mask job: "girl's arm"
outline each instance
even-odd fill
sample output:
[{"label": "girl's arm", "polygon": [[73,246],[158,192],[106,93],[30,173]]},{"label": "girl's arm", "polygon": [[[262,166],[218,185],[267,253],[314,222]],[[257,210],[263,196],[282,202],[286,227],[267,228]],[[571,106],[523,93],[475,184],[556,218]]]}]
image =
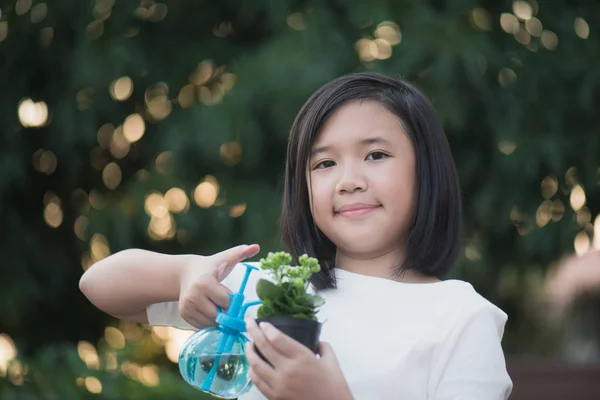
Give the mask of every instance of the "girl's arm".
[{"label": "girl's arm", "polygon": [[[103,311],[117,318],[135,322],[148,323],[147,308],[152,304],[177,302],[174,312],[192,326],[199,328],[212,325],[217,314],[217,305],[225,309],[229,304],[229,290],[221,283],[240,261],[255,255],[261,250],[258,245],[243,245],[231,248],[210,256],[188,255],[168,255],[137,249],[124,250],[98,262],[89,268],[83,275],[79,283],[80,289],[93,304]],[[168,319],[173,316],[162,316]]]},{"label": "girl's arm", "polygon": [[103,311],[117,318],[142,323],[147,323],[146,308],[151,304],[178,300],[180,292],[180,283],[182,272],[187,266],[192,264],[198,256],[188,255],[168,255],[137,249],[129,249],[117,253],[94,264],[84,273],[79,282],[80,289],[90,302]]}]

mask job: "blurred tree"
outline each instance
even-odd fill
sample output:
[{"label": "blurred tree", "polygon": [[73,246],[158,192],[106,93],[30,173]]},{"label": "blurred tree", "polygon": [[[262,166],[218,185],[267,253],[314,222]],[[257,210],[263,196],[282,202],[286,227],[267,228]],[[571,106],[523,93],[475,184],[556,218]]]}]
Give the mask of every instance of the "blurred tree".
[{"label": "blurred tree", "polygon": [[[2,224],[0,280],[0,331],[9,334],[25,354],[62,342],[96,341],[110,319],[95,309],[80,295],[77,284],[82,271],[94,262],[124,248],[136,246],[163,252],[208,254],[242,242],[258,242],[265,251],[280,248],[277,230],[283,165],[287,135],[296,112],[312,92],[327,81],[347,72],[371,70],[408,78],[425,91],[439,111],[454,151],[464,191],[465,225],[464,254],[453,275],[471,281],[477,290],[510,314],[504,343],[511,353],[533,349],[524,337],[540,336],[545,330],[532,306],[548,268],[564,254],[585,252],[594,242],[600,248],[600,200],[599,69],[591,67],[598,64],[600,6],[597,2],[473,1],[325,1],[179,2],[91,0],[49,2],[17,0],[0,5],[0,127],[0,220]],[[552,342],[541,342],[536,351],[550,351]]]},{"label": "blurred tree", "polygon": [[132,362],[130,353],[135,350],[136,345],[128,345],[117,351],[103,343],[99,352],[89,342],[81,342],[77,348],[70,346],[49,346],[39,351],[34,359],[26,358],[18,358],[10,361],[4,371],[0,362],[0,374],[6,375],[7,379],[0,379],[0,391],[2,400],[32,400],[58,398],[66,400],[85,399],[134,399],[155,400],[167,398],[177,400],[189,399],[208,400],[214,398],[183,384],[179,376],[154,364]]}]

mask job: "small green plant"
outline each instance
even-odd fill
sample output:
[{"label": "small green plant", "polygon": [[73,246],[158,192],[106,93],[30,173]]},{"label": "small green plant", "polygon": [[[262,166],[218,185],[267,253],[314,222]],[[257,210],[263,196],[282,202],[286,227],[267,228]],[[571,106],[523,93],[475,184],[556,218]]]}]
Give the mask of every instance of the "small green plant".
[{"label": "small green plant", "polygon": [[292,267],[292,256],[285,252],[268,253],[266,258],[260,259],[261,269],[268,271],[274,280],[260,279],[257,284],[257,295],[263,303],[257,311],[257,317],[288,316],[294,318],[316,320],[317,309],[324,304],[324,299],[320,296],[307,293],[308,280],[311,275],[320,270],[318,260],[305,254],[299,257],[299,265]]}]

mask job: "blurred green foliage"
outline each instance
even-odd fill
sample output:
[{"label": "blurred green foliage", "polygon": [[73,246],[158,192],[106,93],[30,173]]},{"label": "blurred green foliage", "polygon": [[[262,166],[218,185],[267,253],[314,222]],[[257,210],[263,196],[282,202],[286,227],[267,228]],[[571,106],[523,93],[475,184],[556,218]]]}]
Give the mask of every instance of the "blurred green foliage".
[{"label": "blurred green foliage", "polygon": [[[97,343],[110,319],[94,308],[80,295],[77,284],[83,269],[99,258],[132,246],[164,252],[209,254],[242,242],[262,244],[263,253],[281,248],[277,230],[281,193],[281,178],[288,131],[297,111],[312,92],[327,81],[347,72],[370,70],[405,77],[419,86],[431,99],[443,120],[459,169],[464,196],[465,220],[464,253],[453,275],[471,281],[477,290],[510,314],[504,341],[508,352],[552,351],[554,340],[533,307],[548,267],[573,249],[578,234],[580,249],[593,234],[593,223],[600,209],[599,68],[600,2],[439,0],[431,1],[375,1],[371,0],[170,2],[94,0],[62,1],[0,1],[0,222],[2,226],[0,245],[0,331],[10,335],[24,358],[34,357],[27,376],[42,376],[18,387],[0,379],[4,399],[89,398],[74,378],[86,374],[72,347],[81,340]],[[178,378],[166,374],[158,388],[134,384],[117,372],[96,371],[103,384],[102,398],[182,398],[192,394]],[[548,337],[534,345],[526,339]]]},{"label": "blurred green foliage", "polygon": [[135,357],[139,343],[129,344],[118,351],[105,345],[100,345],[98,353],[90,343],[82,342],[78,348],[69,345],[47,346],[36,354],[35,358],[14,359],[9,362],[5,374],[7,379],[0,379],[0,399],[5,400],[72,399],[163,399],[167,398],[177,400],[189,399],[208,400],[214,398],[182,383],[180,376],[167,368],[160,369],[154,364],[141,364],[128,361]]}]

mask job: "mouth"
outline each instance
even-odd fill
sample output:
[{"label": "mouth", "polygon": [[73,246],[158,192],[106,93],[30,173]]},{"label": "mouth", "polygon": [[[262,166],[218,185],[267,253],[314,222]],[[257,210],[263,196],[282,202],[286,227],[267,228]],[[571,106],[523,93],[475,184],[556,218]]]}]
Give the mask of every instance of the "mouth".
[{"label": "mouth", "polygon": [[349,204],[339,208],[334,214],[344,217],[356,217],[364,215],[369,213],[381,207],[381,205],[374,205],[368,204],[357,203],[353,204]]}]

